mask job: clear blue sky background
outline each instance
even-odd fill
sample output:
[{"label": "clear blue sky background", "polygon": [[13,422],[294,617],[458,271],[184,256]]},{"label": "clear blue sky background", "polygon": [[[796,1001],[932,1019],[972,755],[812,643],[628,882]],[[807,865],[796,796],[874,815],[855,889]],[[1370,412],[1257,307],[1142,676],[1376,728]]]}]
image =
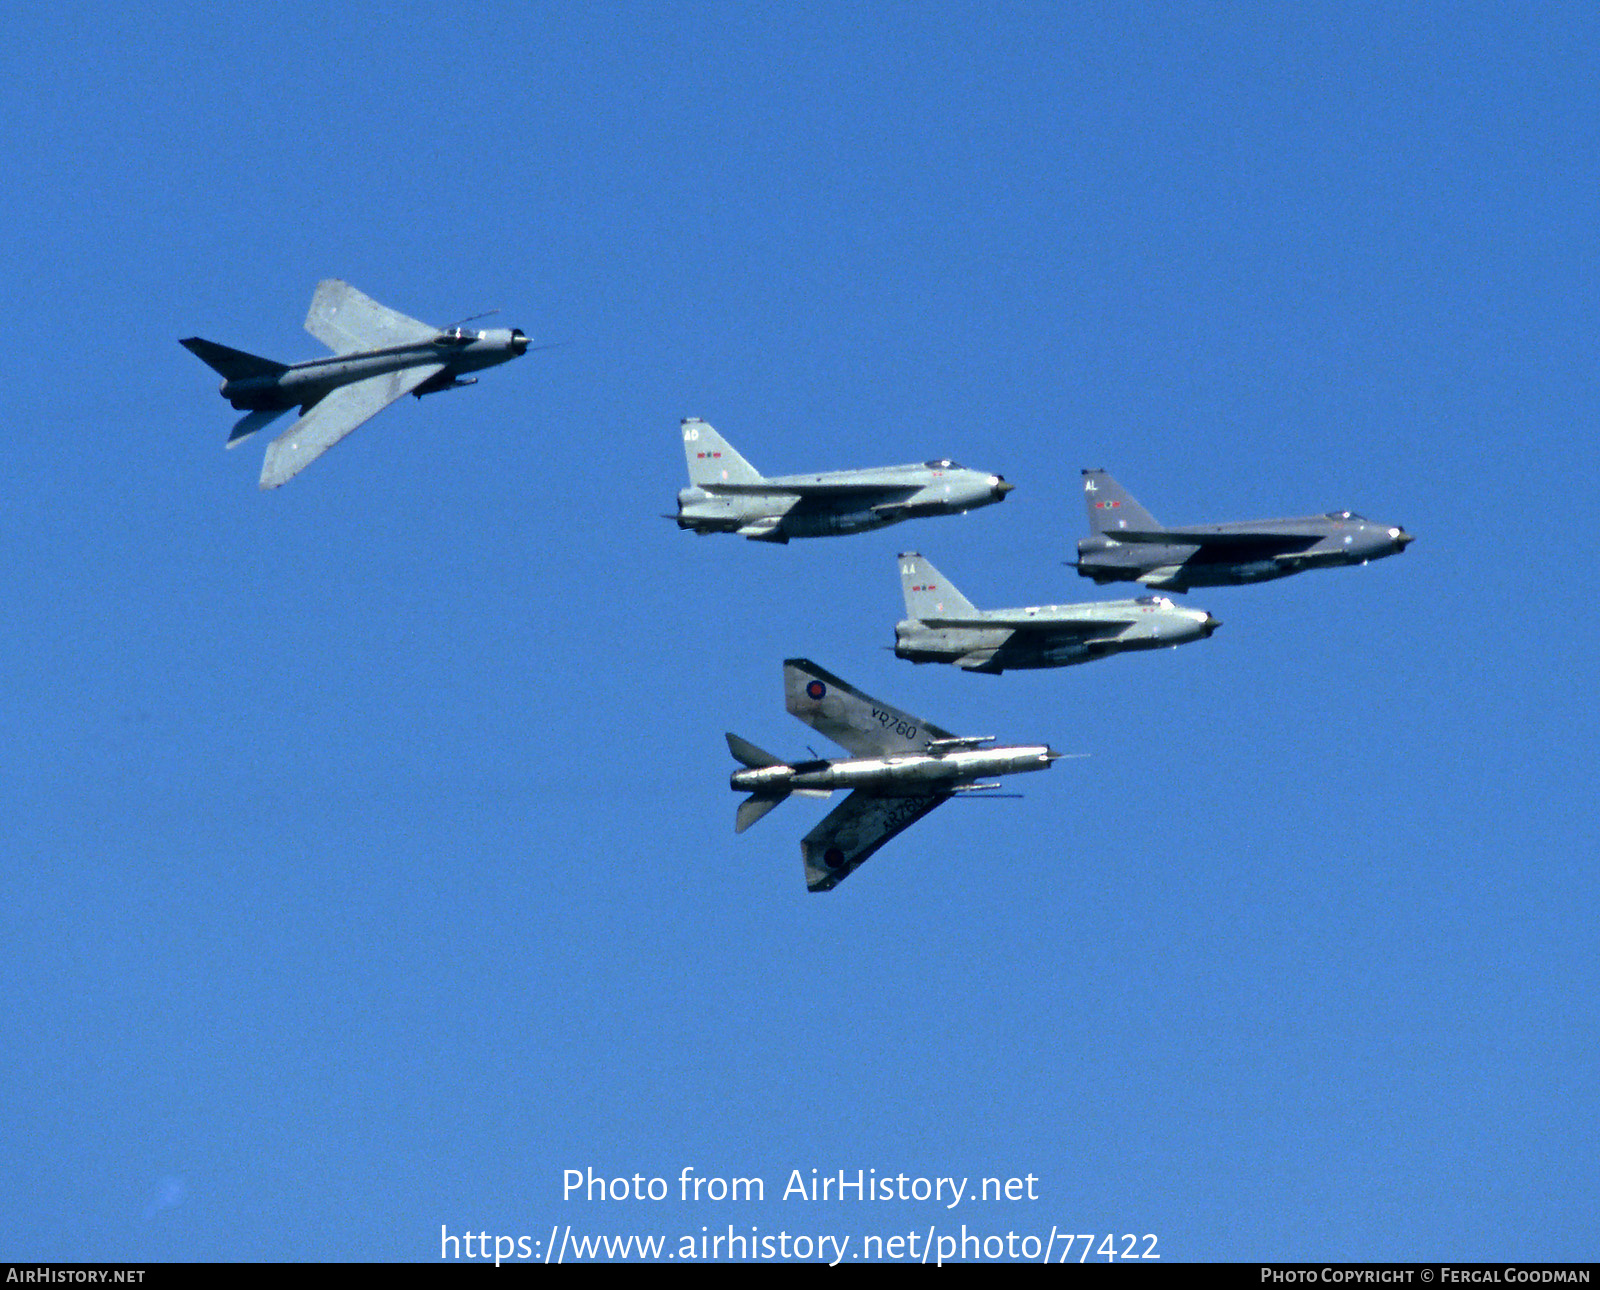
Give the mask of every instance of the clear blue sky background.
[{"label": "clear blue sky background", "polygon": [[[0,1257],[30,1259],[432,1259],[452,1232],[819,1233],[1156,1233],[1166,1259],[1594,1258],[1599,1149],[1596,1050],[1596,307],[1600,24],[1592,5],[1438,4],[270,5],[243,22],[204,4],[16,6],[0,46],[6,313],[5,563]],[[1186,598],[1225,621],[1212,641],[1045,673],[979,677],[895,660],[896,551],[919,548],[983,607],[1110,597],[1063,566],[1085,528],[1078,475],[1104,465],[1168,523],[1355,509],[1418,535],[1399,559]],[[1025,800],[953,803],[901,837],[830,896],[805,893],[797,840],[824,808],[798,799],[736,838],[724,729],[787,755],[818,739],[782,711],[780,661],[799,653],[950,729],[1090,754],[1020,782]],[[438,325],[489,308],[553,349],[489,373],[475,390],[395,406],[276,494],[256,491],[263,441],[224,453],[231,413],[178,337],[197,334],[289,362],[320,352],[299,323],[325,275]],[[785,549],[682,533],[664,518],[684,480],[678,418],[702,415],[769,473],[953,457],[1018,485],[1003,506]],[[1038,1201],[962,1205],[781,1201],[790,1170],[1035,1178]],[[675,1179],[684,1169],[765,1180],[764,1204],[564,1201],[563,1169]]]}]

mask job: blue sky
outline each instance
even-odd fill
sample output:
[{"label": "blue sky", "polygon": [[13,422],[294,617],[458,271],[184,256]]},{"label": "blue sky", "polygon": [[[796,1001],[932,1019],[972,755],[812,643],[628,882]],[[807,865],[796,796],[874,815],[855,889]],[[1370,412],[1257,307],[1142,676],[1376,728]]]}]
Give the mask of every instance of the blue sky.
[{"label": "blue sky", "polygon": [[[0,55],[9,315],[4,753],[0,1254],[23,1260],[437,1259],[441,1230],[527,1236],[708,1232],[870,1234],[1155,1233],[1165,1259],[1592,1259],[1597,1176],[1594,508],[1598,21],[1588,5],[963,5],[269,6],[247,25],[203,5],[85,3],[14,10]],[[1225,622],[1210,642],[1049,672],[980,677],[895,660],[896,551],[920,549],[982,607],[1111,597],[1063,566],[1084,530],[1078,473],[1104,465],[1164,522],[1191,523],[1352,508],[1418,535],[1400,559],[1186,598]],[[1088,754],[1021,782],[1023,801],[955,802],[894,842],[830,896],[805,893],[797,842],[824,808],[798,799],[736,838],[724,730],[789,755],[818,739],[782,711],[781,660],[800,654],[947,728]],[[332,275],[438,325],[487,309],[554,348],[489,373],[474,390],[395,406],[277,493],[257,492],[260,445],[222,451],[232,414],[178,338],[196,334],[288,362],[319,352],[299,326],[316,281]],[[770,474],[952,457],[1017,484],[1003,506],[783,549],[682,533],[664,518],[684,480],[677,420],[701,415]],[[809,1174],[1037,1179],[1035,1201],[800,1201],[780,1193]],[[670,1180],[671,1200],[604,1202],[562,1197],[565,1169]],[[765,1181],[762,1203],[677,1199],[683,1171]]]}]

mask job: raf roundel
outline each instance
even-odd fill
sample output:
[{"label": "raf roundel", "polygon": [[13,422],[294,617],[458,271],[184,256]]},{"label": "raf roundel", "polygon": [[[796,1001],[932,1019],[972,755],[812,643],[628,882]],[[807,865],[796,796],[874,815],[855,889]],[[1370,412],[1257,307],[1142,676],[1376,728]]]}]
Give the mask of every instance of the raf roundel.
[{"label": "raf roundel", "polygon": [[836,870],[844,866],[846,862],[846,857],[840,848],[836,846],[827,849],[823,857],[824,862],[828,869]]},{"label": "raf roundel", "polygon": [[813,679],[806,686],[806,695],[813,700],[819,700],[823,698],[827,692],[826,687],[821,681]]}]

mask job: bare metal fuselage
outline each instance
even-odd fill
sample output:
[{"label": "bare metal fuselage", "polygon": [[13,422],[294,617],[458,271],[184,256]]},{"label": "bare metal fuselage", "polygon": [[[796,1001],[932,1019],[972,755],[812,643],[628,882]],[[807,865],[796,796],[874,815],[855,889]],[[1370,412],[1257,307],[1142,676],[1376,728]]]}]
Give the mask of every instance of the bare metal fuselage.
[{"label": "bare metal fuselage", "polygon": [[737,791],[767,796],[805,791],[828,792],[838,789],[865,789],[878,796],[920,796],[957,789],[984,777],[1046,769],[1057,756],[1045,744],[975,749],[962,749],[938,753],[909,753],[870,757],[812,761],[736,770],[730,777],[730,786]]}]

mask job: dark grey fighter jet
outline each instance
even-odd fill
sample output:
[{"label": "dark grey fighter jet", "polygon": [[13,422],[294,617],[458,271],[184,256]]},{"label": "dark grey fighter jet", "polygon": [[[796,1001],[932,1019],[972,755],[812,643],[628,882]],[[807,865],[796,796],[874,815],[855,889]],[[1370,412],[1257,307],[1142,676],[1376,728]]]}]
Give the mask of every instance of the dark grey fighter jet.
[{"label": "dark grey fighter jet", "polygon": [[737,809],[735,832],[742,832],[793,793],[826,798],[835,789],[850,789],[849,796],[804,837],[801,844],[808,890],[828,892],[891,839],[956,794],[996,788],[999,784],[978,782],[984,777],[1045,769],[1060,756],[1045,745],[990,747],[994,736],[959,737],[868,696],[807,659],[789,659],[784,666],[787,711],[847,749],[852,757],[786,763],[732,733],[726,735],[731,754],[746,767],[731,774],[731,788],[751,794]]},{"label": "dark grey fighter jet", "polygon": [[1006,669],[1055,667],[1086,662],[1118,652],[1168,647],[1209,637],[1220,624],[1208,611],[1179,607],[1166,597],[1146,596],[1138,599],[979,611],[919,553],[902,553],[898,558],[908,618],[896,625],[896,656],[918,663],[947,661],[967,670],[999,674]]},{"label": "dark grey fighter jet", "polygon": [[1359,564],[1401,552],[1414,538],[1402,528],[1373,523],[1350,510],[1305,517],[1165,529],[1104,470],[1084,470],[1083,478],[1091,535],[1078,543],[1078,572],[1102,584],[1122,580],[1183,592],[1194,586],[1234,585],[1278,578],[1313,568]]},{"label": "dark grey fighter jet", "polygon": [[814,537],[870,530],[911,518],[959,513],[1000,501],[1015,487],[998,475],[966,469],[947,459],[910,465],[769,478],[762,476],[705,421],[690,417],[681,423],[691,486],[678,494],[677,525],[700,534],[734,532],[753,540],[786,543],[791,537]]},{"label": "dark grey fighter jet", "polygon": [[476,383],[464,374],[503,363],[528,351],[528,338],[518,329],[469,330],[459,325],[443,331],[384,307],[342,281],[331,279],[319,283],[305,323],[305,329],[335,352],[331,357],[287,365],[195,337],[179,342],[224,377],[220,393],[237,409],[248,413],[235,424],[227,444],[230,449],[295,406],[302,416],[269,445],[260,479],[261,489],[279,487],[361,424],[409,392],[417,397]]}]

